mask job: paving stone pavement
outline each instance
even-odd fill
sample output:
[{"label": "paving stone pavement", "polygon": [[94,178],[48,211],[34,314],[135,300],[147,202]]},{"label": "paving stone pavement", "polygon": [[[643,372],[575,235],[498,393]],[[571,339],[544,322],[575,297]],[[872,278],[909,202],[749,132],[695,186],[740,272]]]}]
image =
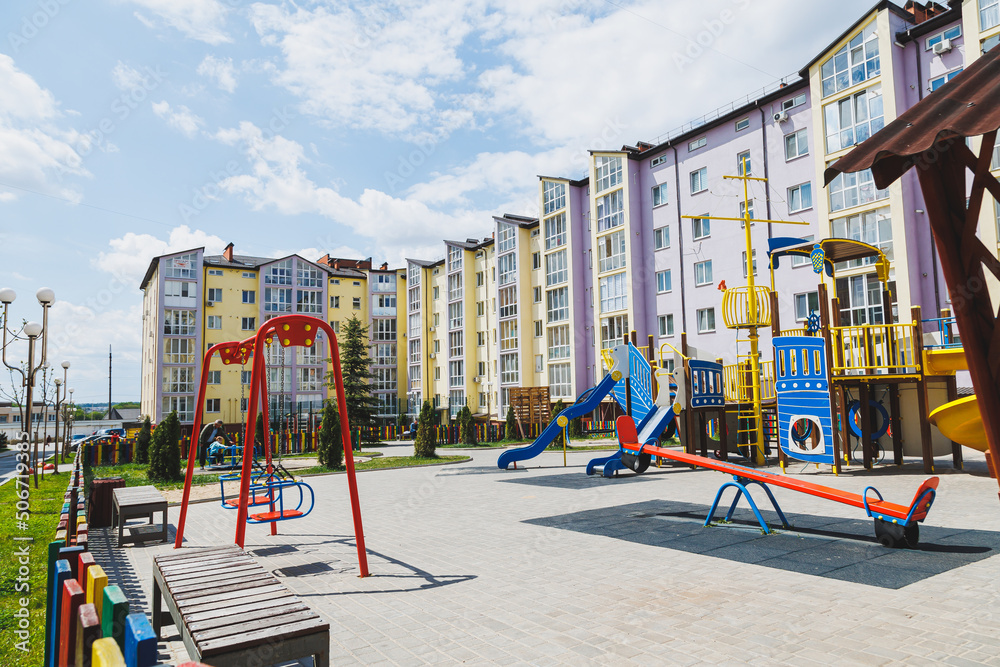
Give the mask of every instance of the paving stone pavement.
[{"label": "paving stone pavement", "polygon": [[[626,527],[631,504],[662,513],[709,504],[725,476],[713,471],[676,468],[653,469],[643,477],[586,478],[582,468],[594,453],[571,452],[568,468],[562,468],[562,453],[545,453],[517,472],[496,470],[497,450],[471,452],[474,460],[460,465],[361,473],[358,479],[372,577],[359,579],[345,476],[311,477],[318,507],[305,519],[278,523],[279,535],[271,537],[266,526],[248,525],[246,547],[268,569],[331,622],[331,664],[700,664],[1000,664],[1000,559],[980,549],[978,559],[894,588],[836,579],[672,548],[656,541],[656,532],[670,528],[670,521],[649,519],[636,540],[634,531],[596,533],[559,526],[561,518],[622,507],[622,526]],[[966,473],[943,468],[938,498],[925,525],[926,545],[950,553],[949,536],[961,547],[986,549],[967,535],[1000,535],[1000,511],[996,481],[987,478],[984,459],[967,450]],[[837,478],[806,465],[789,469],[829,485],[859,492],[871,483],[889,500],[908,504],[924,475],[915,463],[901,469],[887,468],[871,473],[853,467]],[[860,550],[874,549],[872,532],[850,534],[864,517],[860,510],[781,489],[773,490],[785,512],[829,519],[826,523],[848,528],[837,539]],[[209,503],[191,506],[185,536],[189,547],[232,543],[236,513]],[[151,559],[171,546],[149,543],[124,549],[148,597],[151,591]],[[933,552],[892,552],[891,567],[907,567],[906,554],[933,559]],[[747,528],[736,525],[699,529],[726,536]],[[763,549],[795,537],[781,535],[756,541]]]}]

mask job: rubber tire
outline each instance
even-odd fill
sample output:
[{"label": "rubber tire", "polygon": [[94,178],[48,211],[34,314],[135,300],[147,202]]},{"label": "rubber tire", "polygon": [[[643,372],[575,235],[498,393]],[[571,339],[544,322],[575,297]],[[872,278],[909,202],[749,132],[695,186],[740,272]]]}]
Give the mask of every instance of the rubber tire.
[{"label": "rubber tire", "polygon": [[645,472],[649,467],[651,463],[651,455],[644,453],[637,456],[628,452],[622,452],[621,460],[624,465],[638,474]]},{"label": "rubber tire", "polygon": [[904,534],[903,543],[909,548],[916,548],[919,543],[919,523],[914,523],[904,527]]},{"label": "rubber tire", "polygon": [[896,544],[895,540],[888,534],[884,534],[878,537],[878,541],[881,546],[888,548],[895,548]]},{"label": "rubber tire", "polygon": [[[874,400],[869,400],[869,406],[879,413],[882,419],[882,423],[880,428],[877,432],[872,434],[872,439],[877,440],[887,434],[890,423],[889,414],[883,405]],[[861,439],[861,430],[855,422],[855,418],[857,417],[860,410],[860,401],[854,400],[848,407],[848,423],[851,433],[856,437]]]}]

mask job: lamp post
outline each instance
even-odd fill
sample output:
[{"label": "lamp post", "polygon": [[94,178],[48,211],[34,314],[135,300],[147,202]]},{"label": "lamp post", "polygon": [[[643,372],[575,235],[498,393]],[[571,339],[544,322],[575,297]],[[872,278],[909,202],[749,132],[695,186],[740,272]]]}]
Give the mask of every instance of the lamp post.
[{"label": "lamp post", "polygon": [[[3,305],[3,320],[2,324],[3,334],[2,361],[7,368],[21,374],[25,391],[27,430],[22,433],[22,442],[29,436],[32,423],[33,393],[36,371],[46,363],[47,341],[47,325],[48,311],[55,299],[54,292],[51,288],[40,288],[36,293],[36,298],[42,307],[42,323],[26,322],[21,331],[28,339],[28,355],[24,368],[13,366],[7,361],[8,335],[12,336],[15,341],[19,339],[18,334],[8,332],[8,307],[16,298],[16,292],[10,288],[2,288],[0,292],[0,301]],[[38,487],[37,437],[33,448],[34,484]],[[35,345],[41,341],[41,356],[38,366],[34,362]]]},{"label": "lamp post", "polygon": [[62,399],[66,399],[66,394],[68,387],[67,373],[70,366],[70,361],[64,361],[60,364],[64,371],[63,380],[55,379],[56,391],[56,413],[54,443],[54,454],[56,454],[56,472],[58,472],[58,464],[64,462],[65,454],[65,445],[66,441],[64,436],[62,446],[60,449],[59,440],[59,428],[60,406],[61,401],[60,394],[60,385],[63,387],[62,392]]},{"label": "lamp post", "polygon": [[71,412],[71,408],[73,405],[73,397],[74,389],[72,388],[68,388],[69,398],[66,408],[66,413],[65,418],[66,424],[64,429],[63,448],[63,455],[65,455],[65,451],[66,443],[70,442],[72,438],[72,423],[75,417],[75,410]]},{"label": "lamp post", "polygon": [[60,391],[63,381],[56,377],[54,381],[55,389],[55,397],[54,410],[55,414],[54,435],[54,453],[54,474],[58,474],[58,466],[61,461],[59,454],[59,415],[61,399]]}]

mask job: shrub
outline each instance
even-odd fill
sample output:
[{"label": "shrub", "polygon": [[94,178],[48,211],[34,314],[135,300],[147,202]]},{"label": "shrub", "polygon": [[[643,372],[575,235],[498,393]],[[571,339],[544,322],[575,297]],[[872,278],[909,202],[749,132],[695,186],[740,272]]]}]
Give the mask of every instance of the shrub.
[{"label": "shrub", "polygon": [[434,411],[429,401],[425,401],[421,410],[418,422],[418,430],[414,446],[414,454],[416,457],[429,458],[436,458],[435,450],[436,446],[434,429],[435,423]]},{"label": "shrub", "polygon": [[338,469],[342,467],[344,451],[342,440],[339,411],[334,400],[327,400],[324,406],[321,429],[319,435],[319,441],[318,452],[319,464],[329,469]]},{"label": "shrub", "polygon": [[[562,412],[567,407],[562,399],[559,399],[553,406],[551,412],[551,420],[556,421],[558,414]],[[563,444],[564,434],[561,429],[559,434],[554,438],[550,446],[562,448]]]},{"label": "shrub", "polygon": [[515,440],[517,436],[515,422],[513,407],[509,404],[506,417],[505,439],[509,441]]},{"label": "shrub", "polygon": [[460,428],[460,438],[462,443],[466,445],[473,446],[478,445],[475,422],[470,409],[466,404],[458,414],[458,420]]},{"label": "shrub", "polygon": [[149,464],[149,450],[151,438],[151,422],[149,417],[145,417],[141,428],[136,438],[135,447],[135,453],[134,462],[141,464]]},{"label": "shrub", "polygon": [[149,466],[147,470],[147,475],[150,480],[168,482],[181,480],[180,459],[178,443],[180,434],[180,426],[176,411],[172,411],[157,427],[153,432],[149,452]]}]

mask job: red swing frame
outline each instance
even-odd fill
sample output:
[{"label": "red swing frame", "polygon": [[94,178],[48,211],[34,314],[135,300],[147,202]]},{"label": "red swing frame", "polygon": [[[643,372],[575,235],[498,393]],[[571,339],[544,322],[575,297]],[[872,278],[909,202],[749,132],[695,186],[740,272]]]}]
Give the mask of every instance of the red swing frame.
[{"label": "red swing frame", "polygon": [[[216,344],[206,352],[203,363],[189,452],[181,509],[174,548],[181,548],[201,424],[201,408],[205,400],[208,372],[213,356],[218,353],[224,364],[252,362],[251,379],[244,438],[239,501],[235,543],[242,548],[244,546],[248,512],[250,478],[253,455],[253,437],[259,402],[262,406],[264,421],[268,422],[268,392],[264,354],[253,354],[276,337],[283,347],[312,346],[318,330],[325,333],[329,341],[340,421],[342,442],[349,446],[351,442],[337,336],[326,321],[305,315],[292,314],[275,317],[262,324],[252,338]],[[345,463],[352,509],[353,523],[361,578],[369,575],[363,528],[352,452],[345,451]],[[269,442],[264,444],[268,475],[273,472]],[[276,522],[271,522],[271,535],[276,534]],[[269,510],[274,511],[273,501]]]}]

